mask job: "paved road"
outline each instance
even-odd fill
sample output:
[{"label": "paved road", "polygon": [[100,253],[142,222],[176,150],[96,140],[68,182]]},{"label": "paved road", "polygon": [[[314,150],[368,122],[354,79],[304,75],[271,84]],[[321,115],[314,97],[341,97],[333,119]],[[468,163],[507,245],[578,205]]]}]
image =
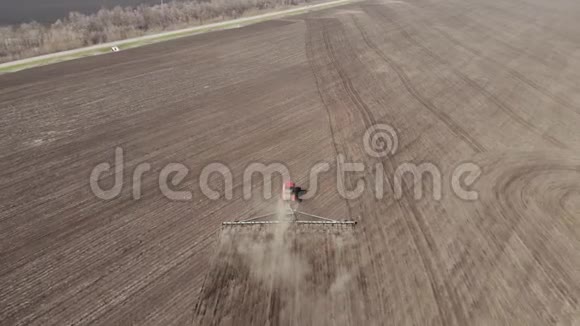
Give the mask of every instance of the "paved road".
[{"label": "paved road", "polygon": [[[580,111],[579,4],[572,1],[508,0],[381,1],[371,0],[304,15],[117,52],[0,76],[0,180],[0,320],[7,325],[137,325],[240,324],[361,325],[541,325],[577,323],[580,288],[580,228]],[[223,234],[219,224],[272,210],[275,200],[260,200],[263,185],[256,177],[251,200],[243,200],[243,172],[254,162],[285,164],[294,180],[306,186],[311,167],[318,162],[329,162],[331,170],[321,175],[315,197],[303,203],[301,210],[329,217],[351,216],[360,222],[353,231],[314,235],[311,229],[284,234],[296,244],[284,251],[292,266],[305,266],[290,282],[274,282],[288,265],[273,264],[267,251],[280,245],[261,231]],[[93,168],[103,162],[114,163],[116,147],[123,148],[124,171],[121,194],[110,201],[95,198],[88,179]],[[204,166],[213,162],[226,164],[233,173],[232,199],[209,200],[198,185]],[[390,156],[376,158],[363,145],[363,133],[375,124],[388,124],[397,131],[398,147]],[[468,189],[479,193],[476,201],[461,200],[452,190],[451,176],[459,164],[468,162],[480,167],[483,173]],[[159,188],[160,171],[170,163],[181,163],[190,170],[184,180],[168,188],[192,192],[193,198],[179,201],[167,199]],[[421,181],[405,174],[398,193],[394,175],[407,163],[419,164],[431,162],[442,176]],[[339,180],[350,190],[363,181],[367,189],[358,198],[344,199],[336,188]],[[134,200],[133,173],[142,162],[151,165],[142,178],[140,200]],[[348,166],[335,163],[339,153],[349,162],[363,163],[366,171],[336,176]],[[225,183],[215,174],[208,182],[220,191]],[[113,185],[113,173],[103,176],[101,186]],[[442,199],[432,198],[439,179]],[[383,174],[383,199],[376,198]],[[246,255],[247,248],[254,248],[256,254]],[[424,190],[420,200],[414,192]]]},{"label": "paved road", "polygon": [[306,10],[315,10],[348,2],[352,0],[336,0],[310,5],[301,6],[297,8],[283,10],[221,22],[208,24],[154,34],[146,35],[138,37],[122,40],[99,44],[91,46],[38,56],[0,64],[0,68],[7,68],[13,66],[17,66],[25,64],[34,64],[34,62],[52,59],[70,60],[71,56],[98,50],[110,48],[116,46],[122,49],[124,45],[138,42],[153,41],[159,38],[175,37],[182,34],[192,34],[205,32],[210,29],[217,29],[238,27],[249,23],[276,17],[303,12]]}]

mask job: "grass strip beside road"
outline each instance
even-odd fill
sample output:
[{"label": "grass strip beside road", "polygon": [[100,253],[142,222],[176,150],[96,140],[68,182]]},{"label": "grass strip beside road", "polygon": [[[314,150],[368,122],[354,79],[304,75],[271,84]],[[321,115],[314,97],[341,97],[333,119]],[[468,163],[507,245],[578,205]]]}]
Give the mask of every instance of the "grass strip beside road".
[{"label": "grass strip beside road", "polygon": [[301,14],[311,11],[324,9],[345,4],[354,0],[338,0],[319,4],[311,5],[248,17],[227,21],[172,31],[149,35],[97,45],[86,48],[82,48],[71,50],[0,64],[0,74],[8,73],[45,65],[91,56],[107,53],[111,52],[111,46],[117,46],[123,50],[184,37],[215,31],[241,27],[273,19]]}]

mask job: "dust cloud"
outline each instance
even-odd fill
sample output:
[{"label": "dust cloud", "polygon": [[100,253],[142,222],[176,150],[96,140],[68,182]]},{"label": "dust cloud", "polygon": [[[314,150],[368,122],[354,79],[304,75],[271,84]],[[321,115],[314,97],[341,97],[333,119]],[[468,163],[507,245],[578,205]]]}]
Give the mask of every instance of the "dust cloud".
[{"label": "dust cloud", "polygon": [[[264,238],[259,241],[251,237],[244,237],[236,243],[236,251],[240,255],[242,260],[250,271],[251,276],[255,277],[260,281],[268,282],[272,281],[277,282],[285,282],[301,280],[312,271],[308,263],[296,250],[290,234],[290,223],[269,224],[263,232],[265,232]],[[280,221],[287,219],[288,208],[283,201],[278,201],[275,208],[276,214],[273,219]]]},{"label": "dust cloud", "polygon": [[[200,300],[196,309],[196,323],[228,325],[235,319],[240,324],[261,324],[266,321],[276,321],[276,324],[297,323],[301,325],[323,325],[331,321],[318,320],[317,311],[334,311],[334,324],[344,324],[339,320],[346,321],[350,312],[342,309],[350,298],[353,291],[359,288],[355,277],[358,272],[356,243],[352,226],[299,225],[290,223],[277,223],[279,224],[237,226],[224,228],[221,235],[217,252],[205,281]],[[276,212],[274,219],[282,221],[288,218],[288,208],[283,202],[279,202],[271,209]],[[256,306],[251,312],[238,308]]]}]

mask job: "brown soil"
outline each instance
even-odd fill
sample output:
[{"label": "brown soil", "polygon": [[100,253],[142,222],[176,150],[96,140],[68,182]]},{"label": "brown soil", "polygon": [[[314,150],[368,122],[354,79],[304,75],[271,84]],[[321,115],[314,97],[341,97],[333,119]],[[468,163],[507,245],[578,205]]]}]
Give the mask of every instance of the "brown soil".
[{"label": "brown soil", "polygon": [[[223,31],[0,76],[0,180],[0,320],[2,325],[290,325],[570,325],[578,322],[580,290],[580,63],[579,3],[569,0],[544,1],[372,0],[234,30]],[[242,199],[242,172],[250,162],[283,162],[296,182],[305,183],[311,166],[320,161],[334,162],[337,154],[365,164],[367,173],[348,173],[344,183],[351,190],[360,179],[373,190],[377,163],[388,178],[404,162],[431,162],[440,168],[444,184],[442,200],[431,199],[431,182],[424,183],[424,199],[414,200],[412,184],[406,180],[402,198],[395,199],[389,187],[381,201],[370,190],[354,201],[340,198],[336,185],[336,165],[321,178],[317,195],[302,205],[304,211],[331,217],[353,217],[360,223],[354,228],[293,227],[280,235],[259,227],[221,229],[220,223],[269,211],[272,201]],[[124,189],[118,198],[106,201],[94,197],[89,186],[90,171],[100,162],[112,162],[117,145],[125,150]],[[198,178],[206,163],[225,162],[234,171],[234,199],[209,200],[200,192]],[[400,144],[395,155],[382,159],[366,155],[361,142],[364,130],[377,123],[386,123],[397,129]],[[455,166],[469,160],[484,170],[474,187],[479,193],[479,201],[463,201],[450,192],[449,178]],[[168,163],[182,163],[191,170],[177,189],[193,191],[193,200],[169,201],[158,188],[159,171]],[[142,199],[132,200],[132,170],[143,161],[152,165],[143,178]]]}]

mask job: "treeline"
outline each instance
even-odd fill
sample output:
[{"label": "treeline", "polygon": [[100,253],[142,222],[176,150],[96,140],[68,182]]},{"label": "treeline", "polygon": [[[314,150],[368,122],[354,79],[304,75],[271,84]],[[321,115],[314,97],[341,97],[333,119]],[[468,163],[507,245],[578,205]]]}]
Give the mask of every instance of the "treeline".
[{"label": "treeline", "polygon": [[16,26],[0,26],[0,62],[6,62],[34,56],[135,37],[159,31],[171,30],[223,20],[238,18],[242,16],[270,9],[301,4],[313,1],[312,0],[194,0],[192,1],[176,1],[152,6],[142,5],[135,7],[116,7],[112,9],[102,9],[94,14],[87,15],[74,12],[67,17],[49,25],[43,25],[35,22],[23,24]]}]

